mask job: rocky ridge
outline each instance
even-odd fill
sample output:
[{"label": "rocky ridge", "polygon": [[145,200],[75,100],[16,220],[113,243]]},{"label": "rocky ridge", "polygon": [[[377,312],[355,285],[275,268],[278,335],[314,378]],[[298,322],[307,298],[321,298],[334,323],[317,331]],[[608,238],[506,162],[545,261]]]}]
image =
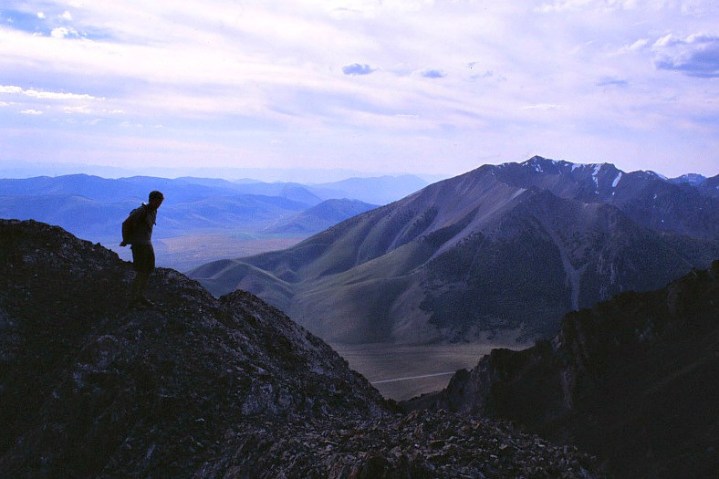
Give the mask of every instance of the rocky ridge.
[{"label": "rocky ridge", "polygon": [[637,478],[714,478],[719,470],[719,368],[719,260],[708,270],[696,270],[661,289],[644,293],[628,292],[588,309],[570,313],[564,319],[560,333],[550,341],[540,341],[534,347],[521,351],[497,349],[483,359],[470,371],[458,371],[444,391],[414,399],[404,405],[409,409],[447,410],[504,419],[559,442],[576,444],[605,460],[616,477]]},{"label": "rocky ridge", "polygon": [[0,220],[0,405],[0,470],[14,478],[71,477],[214,477],[235,478],[272,477],[543,477],[599,478],[593,458],[570,447],[556,447],[534,436],[521,434],[502,422],[440,412],[402,415],[323,342],[259,299],[241,290],[217,300],[195,282],[171,269],[159,269],[152,278],[150,294],[157,306],[143,310],[129,310],[126,306],[132,267],[104,248],[76,238],[59,228],[32,221]]}]

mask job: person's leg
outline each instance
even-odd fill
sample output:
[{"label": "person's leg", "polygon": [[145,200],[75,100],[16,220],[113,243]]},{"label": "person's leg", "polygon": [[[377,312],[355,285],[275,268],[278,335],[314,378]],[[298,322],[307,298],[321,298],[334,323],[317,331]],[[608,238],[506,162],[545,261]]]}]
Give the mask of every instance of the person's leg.
[{"label": "person's leg", "polygon": [[142,302],[145,298],[145,293],[149,282],[150,272],[148,271],[136,271],[132,286],[132,302]]},{"label": "person's leg", "polygon": [[144,296],[149,282],[149,278],[155,266],[155,258],[153,248],[151,244],[147,245],[133,245],[132,250],[134,267],[136,272],[132,287],[132,296],[131,300],[133,304],[143,304],[148,305],[152,303]]}]

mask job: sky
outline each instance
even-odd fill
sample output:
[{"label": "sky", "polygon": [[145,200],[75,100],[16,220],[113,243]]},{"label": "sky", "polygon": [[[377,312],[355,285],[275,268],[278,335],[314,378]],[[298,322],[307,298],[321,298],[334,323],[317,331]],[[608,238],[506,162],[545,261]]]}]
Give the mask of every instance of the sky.
[{"label": "sky", "polygon": [[690,172],[711,176],[719,175],[719,3],[715,0],[539,0],[535,1],[427,0],[176,0],[169,2],[122,0],[3,0],[0,10],[0,176],[102,171],[136,175],[159,171],[220,176],[243,171],[285,173],[306,181],[337,173],[367,176],[408,173],[438,177],[452,177],[483,165],[523,161],[535,155],[578,163],[612,163],[624,171],[651,170],[672,178]]}]

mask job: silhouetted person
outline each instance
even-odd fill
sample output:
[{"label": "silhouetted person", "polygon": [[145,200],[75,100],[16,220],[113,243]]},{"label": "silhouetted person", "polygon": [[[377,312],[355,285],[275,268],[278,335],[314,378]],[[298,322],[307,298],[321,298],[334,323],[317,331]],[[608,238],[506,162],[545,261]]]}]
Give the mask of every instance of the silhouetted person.
[{"label": "silhouetted person", "polygon": [[136,272],[132,286],[131,301],[130,306],[152,306],[152,302],[147,299],[145,295],[150,275],[155,270],[155,255],[151,240],[153,229],[156,222],[157,211],[165,198],[160,191],[152,191],[149,195],[149,201],[132,211],[122,225],[122,241],[119,246],[131,245],[134,268]]}]

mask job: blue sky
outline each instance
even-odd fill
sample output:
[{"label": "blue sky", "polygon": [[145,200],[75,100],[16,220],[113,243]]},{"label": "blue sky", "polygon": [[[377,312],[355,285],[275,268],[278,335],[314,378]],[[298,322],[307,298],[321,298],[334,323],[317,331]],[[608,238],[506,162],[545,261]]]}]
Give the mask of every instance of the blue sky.
[{"label": "blue sky", "polygon": [[653,170],[671,177],[694,171],[711,177],[719,173],[719,4],[714,0],[672,0],[406,1],[314,0],[286,1],[198,0],[159,2],[126,0],[3,1],[0,14],[0,174],[24,164],[46,174],[70,169],[92,171],[90,165],[121,168],[138,174],[163,168],[181,173],[219,169],[336,169],[368,175],[406,173],[451,177],[484,164],[526,160],[535,154],[578,163],[612,162],[624,171]]}]

